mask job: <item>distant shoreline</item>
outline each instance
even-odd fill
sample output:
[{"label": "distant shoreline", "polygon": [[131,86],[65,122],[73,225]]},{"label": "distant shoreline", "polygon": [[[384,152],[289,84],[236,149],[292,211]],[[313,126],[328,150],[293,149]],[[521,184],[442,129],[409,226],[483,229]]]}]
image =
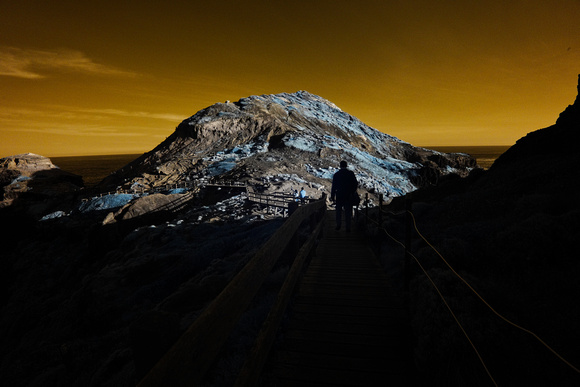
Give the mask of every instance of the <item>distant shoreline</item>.
[{"label": "distant shoreline", "polygon": [[479,153],[486,150],[494,152],[494,153],[500,151],[504,152],[513,145],[485,145],[483,146],[423,146],[422,148],[430,149],[435,150],[442,152],[453,153],[468,153],[468,151],[474,151],[477,153]]},{"label": "distant shoreline", "polygon": [[442,146],[425,148],[447,153],[466,153],[475,158],[479,166],[484,169],[488,169],[498,157],[511,147],[511,145],[506,145],[502,146]]}]

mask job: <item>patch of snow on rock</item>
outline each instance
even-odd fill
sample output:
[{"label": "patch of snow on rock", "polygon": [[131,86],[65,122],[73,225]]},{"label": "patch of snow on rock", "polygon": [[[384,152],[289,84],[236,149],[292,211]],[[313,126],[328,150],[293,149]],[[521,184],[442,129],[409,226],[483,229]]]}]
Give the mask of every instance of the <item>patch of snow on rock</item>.
[{"label": "patch of snow on rock", "polygon": [[125,205],[135,198],[139,197],[139,195],[129,194],[113,194],[100,197],[94,197],[89,200],[84,202],[80,205],[79,210],[84,213],[91,211],[97,211],[111,209],[121,207]]}]

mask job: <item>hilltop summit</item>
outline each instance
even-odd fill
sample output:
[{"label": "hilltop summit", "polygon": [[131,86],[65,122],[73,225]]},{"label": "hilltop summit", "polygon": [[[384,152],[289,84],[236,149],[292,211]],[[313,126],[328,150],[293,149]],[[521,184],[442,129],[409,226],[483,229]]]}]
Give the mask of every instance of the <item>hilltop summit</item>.
[{"label": "hilltop summit", "polygon": [[159,145],[102,182],[101,186],[119,186],[128,187],[136,184],[147,187],[174,183],[180,180],[214,177],[244,181],[270,191],[284,191],[293,187],[306,185],[309,195],[329,189],[329,182],[341,159],[345,159],[356,173],[364,190],[371,193],[380,193],[398,196],[434,182],[439,176],[454,173],[464,176],[476,166],[475,160],[466,154],[446,154],[417,147],[370,127],[322,97],[302,91],[272,95],[251,96],[235,102],[217,103],[200,111],[180,124],[172,135]]}]

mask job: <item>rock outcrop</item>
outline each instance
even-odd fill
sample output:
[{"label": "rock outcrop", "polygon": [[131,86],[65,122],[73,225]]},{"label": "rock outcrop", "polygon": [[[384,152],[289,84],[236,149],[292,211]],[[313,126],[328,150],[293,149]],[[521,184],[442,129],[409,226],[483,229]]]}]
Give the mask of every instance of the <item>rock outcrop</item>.
[{"label": "rock outcrop", "polygon": [[8,157],[0,159],[0,187],[2,190],[2,195],[0,203],[0,208],[12,204],[17,198],[26,198],[42,199],[77,190],[83,187],[82,177],[62,170],[53,164],[49,158],[31,153],[27,153]]},{"label": "rock outcrop", "polygon": [[329,190],[330,179],[341,159],[346,159],[358,175],[363,190],[371,193],[380,193],[398,196],[422,186],[434,183],[440,176],[453,173],[465,176],[476,166],[475,160],[466,154],[445,154],[417,147],[371,128],[325,99],[304,91],[291,94],[253,96],[234,102],[218,103],[200,111],[180,124],[172,135],[157,147],[104,180],[100,186],[105,188],[128,187],[134,184],[151,187],[175,183],[184,179],[194,180],[205,177],[217,177],[244,181],[270,191],[284,191],[305,185],[309,196],[320,196],[320,191]]},{"label": "rock outcrop", "polygon": [[154,215],[166,212],[171,212],[176,211],[186,205],[193,196],[193,193],[167,195],[157,193],[150,195],[140,197],[130,202],[115,212],[109,213],[103,222],[104,225],[114,223],[121,220],[125,221],[134,218]]}]

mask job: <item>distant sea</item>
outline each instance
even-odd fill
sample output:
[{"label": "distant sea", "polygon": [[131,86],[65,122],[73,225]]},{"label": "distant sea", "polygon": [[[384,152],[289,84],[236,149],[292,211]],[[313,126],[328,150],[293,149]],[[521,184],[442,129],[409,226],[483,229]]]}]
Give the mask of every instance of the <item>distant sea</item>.
[{"label": "distant sea", "polygon": [[51,162],[63,170],[82,176],[86,187],[93,187],[110,174],[126,165],[140,156],[142,154],[122,154],[118,155],[103,155],[85,156],[63,157],[51,157]]},{"label": "distant sea", "polygon": [[[63,170],[77,174],[82,176],[86,187],[93,187],[103,179],[113,172],[121,168],[142,155],[140,154],[122,154],[120,155],[82,156],[68,157],[52,157],[51,161]],[[447,153],[466,153],[476,158],[478,164],[484,169],[488,169],[499,156],[509,148],[509,146],[440,146],[436,147],[425,147],[427,148]]]}]

